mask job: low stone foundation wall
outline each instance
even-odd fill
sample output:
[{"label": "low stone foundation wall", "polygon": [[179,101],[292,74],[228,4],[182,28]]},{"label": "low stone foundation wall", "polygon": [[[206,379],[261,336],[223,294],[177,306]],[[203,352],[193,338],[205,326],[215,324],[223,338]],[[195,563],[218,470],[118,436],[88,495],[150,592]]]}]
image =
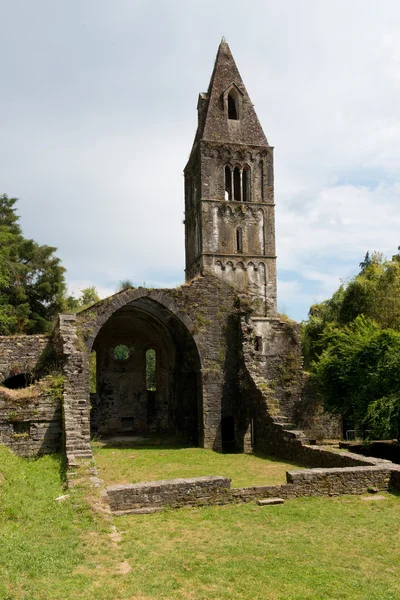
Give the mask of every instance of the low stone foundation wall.
[{"label": "low stone foundation wall", "polygon": [[203,477],[182,479],[164,480],[135,484],[109,486],[103,493],[113,512],[130,512],[138,509],[170,507],[193,506],[201,504],[224,504],[230,501],[230,479],[225,477],[211,476]]},{"label": "low stone foundation wall", "polygon": [[349,450],[353,453],[360,454],[368,457],[372,456],[377,458],[389,460],[397,464],[400,464],[400,444],[398,441],[390,440],[377,440],[369,442],[351,442],[343,441],[339,444],[341,448],[345,448]]},{"label": "low stone foundation wall", "polygon": [[287,452],[291,459],[311,468],[341,468],[374,465],[381,461],[372,457],[363,456],[349,452],[336,452],[315,446],[305,444],[298,440],[294,440],[286,446]]},{"label": "low stone foundation wall", "polygon": [[271,486],[257,486],[245,488],[230,488],[230,478],[216,476],[158,481],[135,484],[109,486],[102,492],[113,513],[120,514],[151,512],[166,507],[177,508],[187,506],[216,505],[245,502],[274,497],[289,499],[307,496],[337,496],[347,494],[363,494],[373,490],[386,491],[391,488],[400,489],[400,467],[387,462],[372,466],[326,469],[312,469],[287,472],[287,484]]},{"label": "low stone foundation wall", "polygon": [[296,488],[296,497],[303,496],[333,496],[347,494],[362,494],[368,492],[369,489],[382,490],[388,490],[391,484],[391,477],[392,469],[390,465],[386,466],[371,466],[325,469],[315,469],[287,472],[287,480],[288,484]]}]

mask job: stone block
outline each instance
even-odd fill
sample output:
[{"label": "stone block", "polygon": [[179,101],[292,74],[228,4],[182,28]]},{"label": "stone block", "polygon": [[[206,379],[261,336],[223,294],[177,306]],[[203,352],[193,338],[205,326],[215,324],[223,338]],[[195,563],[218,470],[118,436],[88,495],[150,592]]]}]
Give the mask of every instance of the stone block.
[{"label": "stone block", "polygon": [[269,498],[265,499],[257,500],[257,505],[261,506],[265,506],[282,504],[286,501],[285,500],[281,498]]}]

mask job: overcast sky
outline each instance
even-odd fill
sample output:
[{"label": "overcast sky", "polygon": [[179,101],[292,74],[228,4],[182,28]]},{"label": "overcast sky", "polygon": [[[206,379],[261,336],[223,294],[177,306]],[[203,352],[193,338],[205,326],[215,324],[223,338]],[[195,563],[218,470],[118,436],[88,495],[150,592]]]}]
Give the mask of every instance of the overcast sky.
[{"label": "overcast sky", "polygon": [[68,285],[72,291],[94,284],[103,296],[114,292],[122,278],[151,287],[174,287],[184,280],[183,197],[183,171],[196,129],[198,92],[206,91],[221,37],[225,35],[270,144],[275,147],[275,166],[279,308],[298,321],[306,317],[310,304],[330,296],[342,281],[354,275],[367,250],[378,250],[390,257],[400,243],[400,4],[398,0],[238,0],[176,0],[0,0],[0,76],[0,192],[19,198],[18,208],[24,234],[43,244],[54,245],[67,270]]}]

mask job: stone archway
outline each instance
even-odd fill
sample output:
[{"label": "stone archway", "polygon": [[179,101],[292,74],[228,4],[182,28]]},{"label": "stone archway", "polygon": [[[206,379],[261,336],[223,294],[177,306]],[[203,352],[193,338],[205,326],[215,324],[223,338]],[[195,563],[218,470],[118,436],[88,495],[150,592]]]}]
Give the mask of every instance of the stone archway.
[{"label": "stone archway", "polygon": [[[91,432],[99,434],[133,433],[137,434],[162,433],[176,434],[187,443],[198,445],[202,435],[199,429],[201,421],[200,380],[200,360],[193,338],[183,323],[168,309],[147,296],[136,298],[113,313],[101,327],[93,343],[92,350],[96,351],[96,393],[91,395]],[[153,352],[152,375],[149,383],[148,351]]]},{"label": "stone archway", "polygon": [[[100,355],[106,353],[110,366],[110,353],[118,341],[124,343],[142,329],[142,333],[138,336],[138,355],[153,344],[159,348],[160,365],[165,374],[160,376],[160,395],[154,398],[154,416],[149,415],[149,397],[142,401],[142,409],[135,413],[137,427],[172,431],[183,435],[192,443],[203,445],[202,384],[201,379],[202,357],[193,334],[194,327],[190,318],[179,310],[172,299],[162,292],[140,288],[136,290],[126,290],[99,303],[77,315],[60,315],[60,326],[59,331],[65,360],[64,371],[64,427],[66,452],[69,465],[79,458],[91,458],[90,436],[91,420],[91,404],[89,390],[89,356],[92,349],[100,348]],[[108,370],[117,374],[117,389],[113,389],[108,397],[122,393],[128,405],[130,394],[143,392],[143,357],[125,373],[121,365]],[[133,419],[133,430],[135,426],[135,414],[123,414],[125,409],[121,408],[122,398],[117,397],[117,410],[107,416],[107,409],[97,421],[103,428],[121,429],[123,418]],[[133,386],[120,378],[126,374],[132,379],[135,369],[139,380],[138,370],[142,371],[142,380]],[[143,335],[143,327],[137,326],[140,319],[149,325],[153,335]],[[121,324],[130,322],[130,330],[121,333]],[[105,395],[101,393],[97,409],[97,416]],[[168,403],[164,415],[161,406],[164,401]]]}]

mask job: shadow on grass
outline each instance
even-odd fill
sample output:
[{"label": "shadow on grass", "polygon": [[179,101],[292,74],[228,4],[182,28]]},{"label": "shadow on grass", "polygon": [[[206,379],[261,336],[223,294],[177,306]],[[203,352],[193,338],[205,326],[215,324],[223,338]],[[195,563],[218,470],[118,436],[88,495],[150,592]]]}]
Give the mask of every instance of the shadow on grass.
[{"label": "shadow on grass", "polygon": [[[99,449],[125,449],[148,450],[152,451],[157,450],[172,450],[181,449],[198,448],[198,446],[193,446],[176,437],[168,435],[157,435],[145,434],[136,436],[119,434],[114,436],[107,436],[96,438],[92,440],[92,446],[95,451]],[[249,455],[271,462],[287,465],[289,469],[294,466],[302,468],[308,468],[307,464],[297,461],[292,461],[264,453],[258,452],[253,452]],[[244,454],[239,452],[219,452],[209,449],[211,453],[227,455]]]},{"label": "shadow on grass", "polygon": [[254,452],[252,453],[255,457],[270,461],[270,462],[274,462],[282,464],[285,464],[289,466],[297,466],[306,469],[311,468],[304,462],[297,460],[290,460],[282,458],[278,456],[259,452]]},{"label": "shadow on grass", "polygon": [[95,449],[101,448],[102,449],[129,449],[152,450],[156,449],[160,450],[177,449],[184,449],[194,447],[179,438],[168,435],[153,435],[149,434],[137,435],[119,434],[110,436],[97,437],[92,440],[92,447]]},{"label": "shadow on grass", "polygon": [[61,453],[54,456],[59,460],[59,472],[60,480],[64,483],[66,483],[68,466],[66,457],[65,453]]},{"label": "shadow on grass", "polygon": [[40,454],[36,456],[30,457],[26,460],[33,461],[40,461],[43,457],[48,456],[56,463],[58,463],[58,470],[61,483],[66,483],[67,466],[67,462],[66,457],[64,453],[58,452],[60,453],[46,454]]}]

